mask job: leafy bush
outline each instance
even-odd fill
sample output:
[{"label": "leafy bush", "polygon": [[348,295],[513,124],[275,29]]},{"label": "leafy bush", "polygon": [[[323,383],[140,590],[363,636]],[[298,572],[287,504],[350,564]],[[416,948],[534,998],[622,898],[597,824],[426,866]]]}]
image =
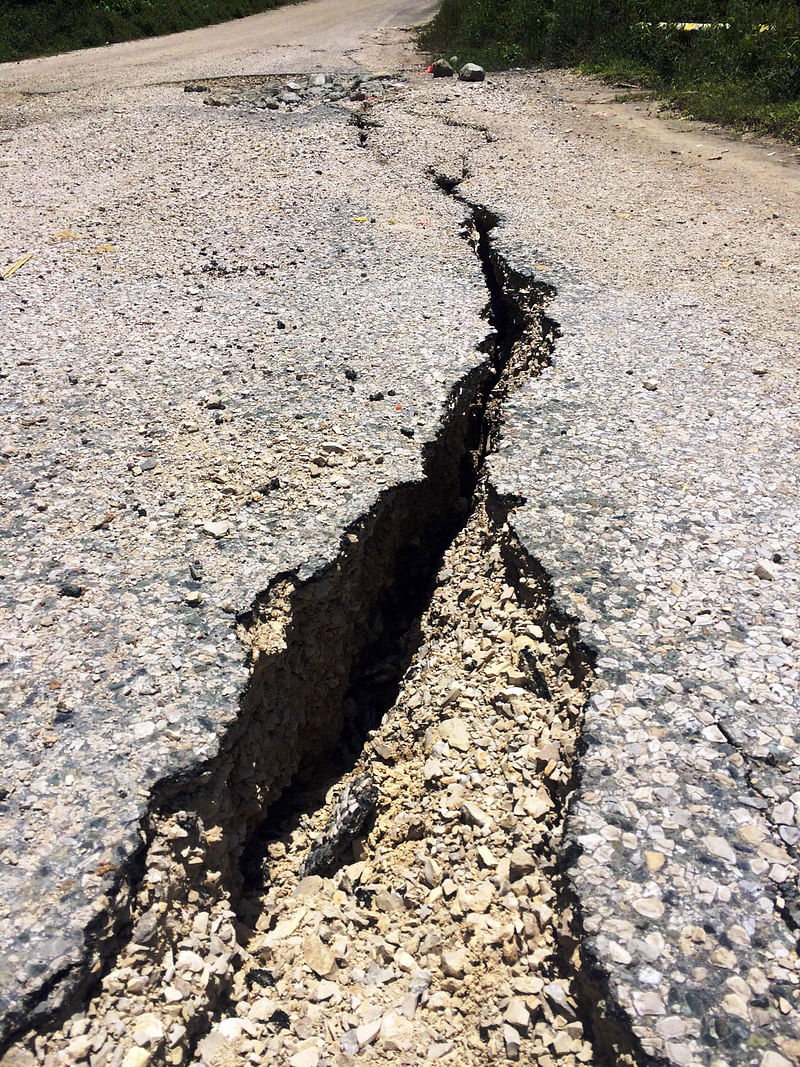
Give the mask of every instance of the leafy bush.
[{"label": "leafy bush", "polygon": [[0,61],[7,61],[167,33],[202,26],[267,10],[295,0],[73,0],[0,0]]},{"label": "leafy bush", "polygon": [[[699,117],[776,132],[797,141],[800,109],[800,5],[794,0],[759,2],[752,0],[443,0],[439,15],[422,33],[423,44],[431,50],[480,62],[493,69],[528,64],[579,66],[590,72],[636,79]],[[713,23],[714,27],[690,34],[678,27],[683,22]]]}]

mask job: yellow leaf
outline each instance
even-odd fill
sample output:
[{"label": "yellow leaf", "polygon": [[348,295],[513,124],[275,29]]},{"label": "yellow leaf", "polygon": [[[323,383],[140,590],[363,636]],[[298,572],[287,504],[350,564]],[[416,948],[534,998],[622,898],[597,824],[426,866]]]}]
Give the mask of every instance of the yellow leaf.
[{"label": "yellow leaf", "polygon": [[54,237],[58,240],[62,240],[77,239],[77,235],[70,231],[66,230],[58,233]]},{"label": "yellow leaf", "polygon": [[4,279],[6,279],[10,277],[30,260],[34,257],[34,253],[27,253],[3,272],[0,276]]},{"label": "yellow leaf", "polygon": [[354,217],[354,221],[359,222],[366,222],[368,218],[364,217]]},{"label": "yellow leaf", "polygon": [[735,260],[731,259],[722,262],[724,263],[722,263],[723,268],[727,268],[731,266]]},{"label": "yellow leaf", "polygon": [[112,244],[107,244],[96,247],[95,251],[101,253],[114,251],[116,250],[116,246]]}]

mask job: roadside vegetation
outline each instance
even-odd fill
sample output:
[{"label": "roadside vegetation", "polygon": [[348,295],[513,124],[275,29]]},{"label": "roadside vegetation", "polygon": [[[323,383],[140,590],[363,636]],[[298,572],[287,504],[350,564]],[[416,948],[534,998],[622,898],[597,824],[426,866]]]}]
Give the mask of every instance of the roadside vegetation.
[{"label": "roadside vegetation", "polygon": [[280,6],[294,0],[0,0],[0,62],[26,58],[190,29],[248,15]]},{"label": "roadside vegetation", "polygon": [[[694,117],[774,134],[800,144],[800,4],[795,0],[756,2],[752,0],[443,0],[440,13],[422,33],[422,44],[431,51],[475,61],[494,69],[535,64],[573,67],[622,83],[635,83]],[[703,29],[686,29],[685,23],[704,23]]]}]

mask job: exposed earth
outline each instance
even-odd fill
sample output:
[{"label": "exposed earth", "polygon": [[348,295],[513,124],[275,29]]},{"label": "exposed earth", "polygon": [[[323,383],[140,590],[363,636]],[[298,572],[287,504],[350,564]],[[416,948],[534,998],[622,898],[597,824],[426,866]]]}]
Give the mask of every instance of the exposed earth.
[{"label": "exposed earth", "polygon": [[143,42],[0,66],[2,473],[0,576],[0,712],[7,754],[0,769],[0,1064],[4,1067],[385,1063],[694,1064],[783,1067],[800,1061],[797,848],[800,836],[798,341],[800,193],[797,150],[702,127],[567,72],[504,72],[475,84],[427,76],[408,28],[433,14],[433,3],[311,1],[233,23]]}]

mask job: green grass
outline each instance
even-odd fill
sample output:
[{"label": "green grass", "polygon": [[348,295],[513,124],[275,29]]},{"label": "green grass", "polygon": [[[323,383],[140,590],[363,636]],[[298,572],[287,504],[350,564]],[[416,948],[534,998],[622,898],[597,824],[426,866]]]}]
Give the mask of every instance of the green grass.
[{"label": "green grass", "polygon": [[634,91],[615,94],[614,99],[615,103],[636,103],[646,101],[650,101],[654,99],[656,94],[652,91],[648,90],[642,91]]},{"label": "green grass", "polygon": [[264,11],[296,0],[0,0],[0,62],[63,52],[75,49],[158,35],[207,25]]},{"label": "green grass", "polygon": [[695,89],[676,90],[669,95],[668,100],[672,105],[693,118],[714,122],[740,129],[771,134],[791,143],[800,144],[800,101],[777,102],[767,99],[765,94],[748,85],[736,84],[729,85],[724,82],[699,86]]},{"label": "green grass", "polygon": [[[794,0],[759,2],[752,0],[444,0],[437,18],[422,33],[422,44],[432,52],[457,53],[462,60],[479,62],[493,70],[526,65],[569,66],[616,81],[633,82],[697,118],[770,133],[800,143],[800,5]],[[717,23],[717,28],[689,36],[674,27],[659,27],[660,22],[672,24],[685,21]],[[771,28],[765,32],[758,31],[763,24]]]}]

